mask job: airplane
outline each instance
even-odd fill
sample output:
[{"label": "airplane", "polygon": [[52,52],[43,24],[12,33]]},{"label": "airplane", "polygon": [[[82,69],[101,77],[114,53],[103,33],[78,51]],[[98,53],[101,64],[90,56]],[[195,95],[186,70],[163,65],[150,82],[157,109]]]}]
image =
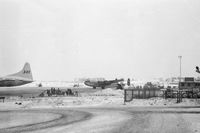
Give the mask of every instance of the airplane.
[{"label": "airplane", "polygon": [[103,89],[107,86],[114,85],[116,86],[116,84],[118,88],[122,89],[122,86],[117,82],[121,82],[125,80],[123,79],[118,79],[120,80],[116,79],[115,80],[111,80],[97,81],[93,81],[87,80],[83,83],[88,86],[93,87],[93,89],[97,89],[95,88],[100,87]]},{"label": "airplane", "polygon": [[0,87],[7,87],[18,86],[26,84],[33,82],[33,79],[31,70],[30,65],[29,63],[25,63],[25,64],[22,70],[16,73],[2,77],[0,77]]},{"label": "airplane", "polygon": [[196,72],[199,73],[200,73],[200,71],[198,66],[196,66]]}]

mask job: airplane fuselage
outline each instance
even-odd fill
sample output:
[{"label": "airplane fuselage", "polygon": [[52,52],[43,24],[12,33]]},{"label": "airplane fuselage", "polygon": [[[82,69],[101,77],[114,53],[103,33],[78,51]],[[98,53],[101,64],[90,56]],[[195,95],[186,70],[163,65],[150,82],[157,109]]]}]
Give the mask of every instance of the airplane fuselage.
[{"label": "airplane fuselage", "polygon": [[15,79],[15,80],[10,79],[6,79],[4,80],[0,80],[0,87],[7,87],[18,86],[26,84],[33,82],[34,81],[28,81]]},{"label": "airplane fuselage", "polygon": [[95,88],[98,87],[104,87],[109,85],[112,84],[104,81],[90,82],[92,81],[90,81],[85,81],[85,85]]},{"label": "airplane fuselage", "polygon": [[107,86],[111,86],[112,85],[117,86],[118,82],[124,81],[122,80],[112,80],[98,81],[88,81],[90,80],[84,82],[84,84],[88,86],[95,88],[94,89],[98,87],[101,87],[103,89]]}]

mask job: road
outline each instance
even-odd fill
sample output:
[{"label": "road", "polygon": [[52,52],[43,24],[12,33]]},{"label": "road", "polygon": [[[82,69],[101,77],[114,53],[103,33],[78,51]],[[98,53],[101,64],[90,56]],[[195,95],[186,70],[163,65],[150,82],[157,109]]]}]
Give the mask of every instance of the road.
[{"label": "road", "polygon": [[[100,107],[92,108],[88,108],[54,109],[45,109],[25,110],[21,110],[1,111],[0,115],[5,116],[0,118],[0,132],[3,133],[27,132],[42,133],[57,133],[55,132],[64,133],[123,133],[186,133],[195,133],[200,132],[200,108],[177,108],[147,107],[128,107],[122,108]],[[24,117],[20,119],[20,115]],[[17,116],[11,114],[17,114],[18,118]],[[35,117],[29,117],[33,115]],[[27,120],[27,123],[23,122]],[[11,124],[6,124],[6,122]],[[12,121],[15,119],[15,122]],[[42,118],[44,119],[37,119]]]}]

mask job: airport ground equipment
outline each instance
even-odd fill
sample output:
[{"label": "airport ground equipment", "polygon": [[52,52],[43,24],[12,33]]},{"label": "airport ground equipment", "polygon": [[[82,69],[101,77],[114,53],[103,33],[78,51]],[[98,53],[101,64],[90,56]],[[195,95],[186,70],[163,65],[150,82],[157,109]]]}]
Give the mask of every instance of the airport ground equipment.
[{"label": "airport ground equipment", "polygon": [[200,90],[199,89],[195,89],[189,90],[188,89],[182,90],[176,90],[170,89],[167,89],[163,90],[163,96],[165,99],[170,98],[177,98],[177,93],[180,92],[181,93],[181,97],[184,98],[200,98]]},{"label": "airport ground equipment", "polygon": [[163,98],[165,99],[172,98],[176,98],[177,99],[177,103],[178,103],[182,102],[183,94],[184,94],[182,90],[175,89],[177,90],[173,89],[168,89],[170,88],[166,89],[162,89],[163,93]]},{"label": "airport ground equipment", "polygon": [[183,91],[182,92],[182,97],[185,98],[200,98],[200,83],[199,81],[195,81],[193,77],[186,77],[184,81],[180,82],[179,83],[179,90]]},{"label": "airport ground equipment", "polygon": [[200,98],[200,82],[198,81],[194,81],[196,80],[192,77],[186,77],[185,76],[184,81],[179,82],[178,88],[177,89],[169,88],[161,90],[163,91],[163,96],[165,99],[170,98],[177,98],[177,103],[181,102],[183,98],[194,98],[192,99]]},{"label": "airport ground equipment", "polygon": [[199,81],[195,81],[194,78],[188,77],[190,78],[185,78],[185,80],[180,82],[179,81],[179,85],[178,89],[176,89],[168,88],[163,90],[163,96],[165,99],[170,98],[177,98],[177,103],[181,102],[183,98],[190,98],[195,99],[200,98],[200,83]]}]

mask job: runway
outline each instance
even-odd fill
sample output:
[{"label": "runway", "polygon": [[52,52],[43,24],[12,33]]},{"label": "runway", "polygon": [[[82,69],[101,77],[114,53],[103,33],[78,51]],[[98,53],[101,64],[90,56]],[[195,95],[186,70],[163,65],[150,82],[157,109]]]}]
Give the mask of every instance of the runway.
[{"label": "runway", "polygon": [[[1,116],[0,125],[6,125],[0,127],[0,132],[3,133],[25,132],[44,133],[48,132],[53,133],[59,132],[60,133],[109,133],[135,133],[139,132],[144,133],[185,133],[200,132],[199,126],[200,120],[200,108],[174,108],[152,107],[154,108],[146,107],[112,108],[97,107],[89,108],[50,109],[19,110],[1,111],[0,114],[4,116],[4,121]],[[12,120],[15,119],[14,125],[10,124],[9,126],[4,123],[7,123],[14,121]],[[19,117],[13,116],[11,118],[12,114],[17,114]],[[30,123],[24,123],[25,120]],[[39,117],[43,118],[38,121]],[[20,115],[24,117],[20,119]],[[33,116],[35,117],[30,117],[30,115]]]}]

